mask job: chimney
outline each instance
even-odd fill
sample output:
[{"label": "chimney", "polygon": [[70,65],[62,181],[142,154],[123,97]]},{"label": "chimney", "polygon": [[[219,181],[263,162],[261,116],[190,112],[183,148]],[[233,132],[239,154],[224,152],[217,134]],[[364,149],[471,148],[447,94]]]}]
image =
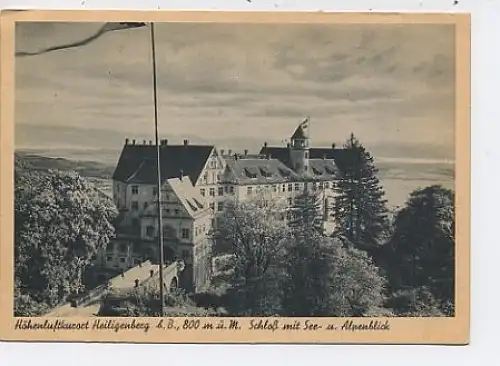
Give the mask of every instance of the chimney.
[{"label": "chimney", "polygon": [[228,151],[228,155],[231,156],[232,155],[232,151],[230,148]]},{"label": "chimney", "polygon": [[326,154],[323,154],[323,160],[327,159],[326,158]]},{"label": "chimney", "polygon": [[220,152],[221,156],[224,156],[224,151],[225,153],[224,149],[221,149]]},{"label": "chimney", "polygon": [[264,147],[267,148],[268,144],[267,142],[264,142]]},{"label": "chimney", "polygon": [[189,144],[189,140],[185,139],[184,142],[184,146],[187,146]]},{"label": "chimney", "polygon": [[129,140],[127,137],[125,140],[125,145],[128,145],[129,144]]},{"label": "chimney", "polygon": [[287,148],[290,148],[290,143],[287,143]]},{"label": "chimney", "polygon": [[134,138],[132,141],[132,145],[135,145],[136,141]]},{"label": "chimney", "polygon": [[248,152],[248,149],[245,149],[244,151],[244,155],[247,156]]},{"label": "chimney", "polygon": [[335,149],[336,145],[334,142],[332,145],[332,149]]},{"label": "chimney", "polygon": [[149,140],[149,145],[152,145],[152,140]]},{"label": "chimney", "polygon": [[168,140],[166,139],[162,139],[160,143],[162,144],[160,145],[167,145],[168,144]]},{"label": "chimney", "polygon": [[234,158],[237,162],[238,158],[238,154],[234,154]]},{"label": "chimney", "polygon": [[270,160],[271,159],[271,155],[269,152],[267,155],[267,159]]},{"label": "chimney", "polygon": [[143,145],[146,145],[146,140],[143,140]]},{"label": "chimney", "polygon": [[182,180],[183,180],[184,174],[183,175],[183,171],[184,170],[180,169],[179,174],[179,179]]}]

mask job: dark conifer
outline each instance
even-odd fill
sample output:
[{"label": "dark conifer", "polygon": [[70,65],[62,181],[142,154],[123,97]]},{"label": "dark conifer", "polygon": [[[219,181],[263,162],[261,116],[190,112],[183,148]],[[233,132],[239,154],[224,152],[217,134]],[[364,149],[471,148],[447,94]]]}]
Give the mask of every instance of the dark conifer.
[{"label": "dark conifer", "polygon": [[386,205],[387,201],[384,199],[385,193],[377,176],[378,170],[375,166],[371,155],[352,134],[344,146],[345,154],[343,161],[339,167],[336,185],[337,196],[333,213],[335,219],[336,227],[334,235],[351,244],[358,249],[367,251],[371,254],[380,247],[386,238],[389,230],[388,210]]}]

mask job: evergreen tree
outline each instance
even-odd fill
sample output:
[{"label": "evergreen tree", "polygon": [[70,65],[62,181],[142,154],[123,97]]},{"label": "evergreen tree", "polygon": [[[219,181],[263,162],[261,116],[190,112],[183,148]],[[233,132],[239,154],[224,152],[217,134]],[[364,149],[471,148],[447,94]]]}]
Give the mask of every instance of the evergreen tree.
[{"label": "evergreen tree", "polygon": [[433,296],[439,303],[444,313],[450,314],[453,308],[454,300],[454,254],[455,246],[454,231],[455,227],[454,212],[454,194],[451,190],[435,185],[423,189],[414,191],[411,195],[405,207],[399,211],[395,219],[394,228],[394,233],[383,249],[384,266],[393,292],[424,287],[429,289]]},{"label": "evergreen tree", "polygon": [[352,134],[344,146],[345,152],[344,160],[339,168],[337,177],[335,207],[333,214],[335,219],[336,227],[334,234],[345,242],[351,243],[357,248],[371,253],[381,246],[385,239],[389,229],[388,210],[386,206],[385,193],[377,176],[378,171],[375,166],[371,155]]}]

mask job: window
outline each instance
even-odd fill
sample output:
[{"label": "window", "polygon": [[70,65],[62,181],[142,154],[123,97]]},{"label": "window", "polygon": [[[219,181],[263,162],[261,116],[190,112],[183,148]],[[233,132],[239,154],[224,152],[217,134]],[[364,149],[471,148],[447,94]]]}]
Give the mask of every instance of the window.
[{"label": "window", "polygon": [[112,256],[107,256],[106,259],[107,262],[111,262],[113,260]]},{"label": "window", "polygon": [[203,180],[206,181],[207,181],[208,177],[208,173],[206,171],[203,176]]},{"label": "window", "polygon": [[284,183],[282,186],[282,192],[285,192],[286,190],[286,186]]},{"label": "window", "polygon": [[203,196],[205,196],[205,189],[203,188],[200,189],[200,194]]},{"label": "window", "polygon": [[279,186],[275,185],[273,187],[274,192],[277,192],[278,191],[278,187]]},{"label": "window", "polygon": [[306,151],[305,154],[305,158],[308,159],[309,157],[309,152]]},{"label": "window", "polygon": [[189,239],[189,229],[185,228],[182,228],[181,235],[182,238],[185,239]]},{"label": "window", "polygon": [[143,206],[145,210],[146,209],[147,209],[149,205],[148,202],[144,202]]},{"label": "window", "polygon": [[218,203],[217,207],[218,211],[222,211],[223,209],[223,202],[218,202]]},{"label": "window", "polygon": [[120,263],[125,263],[126,262],[126,258],[122,257],[120,257],[119,261],[120,259]]},{"label": "window", "polygon": [[229,192],[232,196],[234,193],[234,188],[235,187],[231,186],[229,188]]},{"label": "window", "polygon": [[215,205],[214,202],[212,202],[210,203],[210,207],[213,211],[215,209]]},{"label": "window", "polygon": [[138,210],[138,202],[136,201],[132,201],[131,207],[133,208],[131,209],[135,211]]},{"label": "window", "polygon": [[154,235],[154,227],[152,226],[148,226],[146,229],[146,235],[149,237],[153,237]]},{"label": "window", "polygon": [[174,215],[179,215],[179,209],[174,209]]},{"label": "window", "polygon": [[253,187],[249,186],[248,188],[247,186],[247,193],[248,195],[252,195],[253,191]]},{"label": "window", "polygon": [[288,192],[292,192],[293,188],[291,183],[289,184],[288,185]]},{"label": "window", "polygon": [[291,205],[292,205],[292,198],[288,198],[288,204]]},{"label": "window", "polygon": [[214,197],[215,195],[215,188],[210,188],[209,192],[210,194],[210,196]]},{"label": "window", "polygon": [[299,183],[295,183],[295,187],[293,188],[297,191],[300,190],[300,186]]},{"label": "window", "polygon": [[224,188],[222,187],[218,187],[218,194],[219,196],[223,196],[224,192]]},{"label": "window", "polygon": [[228,193],[229,189],[229,187],[227,186],[224,187],[224,192],[227,193]]},{"label": "window", "polygon": [[163,227],[163,237],[166,238],[171,238],[171,239],[176,237],[176,233],[175,229],[167,225]]},{"label": "window", "polygon": [[221,179],[221,177],[220,173],[217,173],[217,181],[218,183]]},{"label": "window", "polygon": [[157,188],[155,187],[153,187],[152,192],[153,196],[156,196],[157,194]]},{"label": "window", "polygon": [[134,185],[130,188],[132,188],[132,194],[136,195],[137,193],[138,195],[139,187],[136,185]]},{"label": "window", "polygon": [[139,265],[141,262],[142,261],[138,258],[134,258],[133,263],[134,261],[134,265]]}]

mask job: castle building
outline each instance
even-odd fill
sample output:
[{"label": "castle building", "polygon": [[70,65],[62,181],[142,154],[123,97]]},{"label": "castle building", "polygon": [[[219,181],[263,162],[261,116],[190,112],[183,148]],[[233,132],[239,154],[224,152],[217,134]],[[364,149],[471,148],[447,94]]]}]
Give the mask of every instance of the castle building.
[{"label": "castle building", "polygon": [[[179,285],[191,291],[201,291],[211,281],[212,243],[210,235],[218,215],[223,215],[225,205],[229,202],[243,202],[263,193],[273,200],[280,200],[291,207],[296,196],[307,190],[315,192],[320,199],[320,204],[324,213],[325,231],[333,229],[329,211],[333,206],[335,178],[338,160],[342,157],[342,149],[328,148],[310,148],[310,139],[304,132],[305,121],[295,130],[287,147],[269,147],[266,142],[258,154],[233,154],[231,150],[226,152],[211,145],[191,145],[187,139],[182,145],[170,145],[167,140],[161,140],[160,149],[164,261],[168,263],[181,258],[186,264]],[[156,189],[157,173],[156,146],[151,143],[138,144],[127,139],[123,148],[113,176],[113,199],[120,213],[117,228],[117,238],[104,252],[100,261],[107,267],[125,269],[138,264],[145,258],[151,259],[158,258],[157,193]]]}]

